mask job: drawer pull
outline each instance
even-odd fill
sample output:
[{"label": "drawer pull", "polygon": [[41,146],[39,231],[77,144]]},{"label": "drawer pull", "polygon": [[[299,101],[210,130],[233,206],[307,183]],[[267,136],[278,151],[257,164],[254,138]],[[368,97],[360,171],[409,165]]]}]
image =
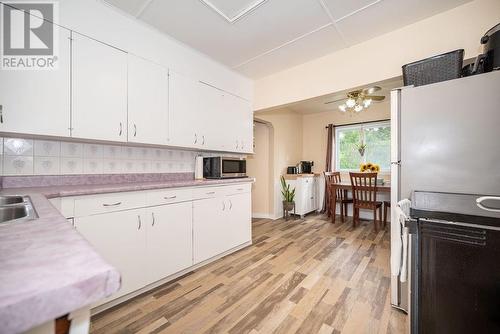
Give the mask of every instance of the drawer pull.
[{"label": "drawer pull", "polygon": [[237,191],[243,191],[245,189],[241,188],[238,188]]},{"label": "drawer pull", "polygon": [[215,191],[211,191],[213,192],[208,192],[205,194],[210,195],[215,194]]},{"label": "drawer pull", "polygon": [[164,197],[165,200],[168,200],[177,198],[177,196],[176,195],[172,196]]},{"label": "drawer pull", "polygon": [[105,207],[111,207],[118,206],[122,204],[122,202],[115,202],[117,203],[107,204],[106,203],[102,205]]}]

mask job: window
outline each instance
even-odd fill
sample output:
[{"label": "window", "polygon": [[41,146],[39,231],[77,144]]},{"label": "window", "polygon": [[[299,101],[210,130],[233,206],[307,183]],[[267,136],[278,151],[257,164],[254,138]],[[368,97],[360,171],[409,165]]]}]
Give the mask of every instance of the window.
[{"label": "window", "polygon": [[[335,128],[335,152],[336,170],[341,171],[359,171],[359,164],[369,162],[379,164],[381,171],[390,171],[390,150],[391,146],[390,139],[390,121],[382,122],[361,124],[350,126],[340,126]],[[363,142],[366,146],[364,152],[360,153],[360,146]]]}]

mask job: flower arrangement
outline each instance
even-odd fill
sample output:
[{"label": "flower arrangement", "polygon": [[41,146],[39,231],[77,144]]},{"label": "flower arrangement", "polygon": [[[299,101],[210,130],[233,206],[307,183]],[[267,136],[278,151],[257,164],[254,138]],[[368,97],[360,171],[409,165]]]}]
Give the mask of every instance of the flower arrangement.
[{"label": "flower arrangement", "polygon": [[369,162],[367,163],[361,163],[360,166],[360,171],[363,172],[378,172],[380,171],[380,167],[378,164],[374,164],[374,163]]}]

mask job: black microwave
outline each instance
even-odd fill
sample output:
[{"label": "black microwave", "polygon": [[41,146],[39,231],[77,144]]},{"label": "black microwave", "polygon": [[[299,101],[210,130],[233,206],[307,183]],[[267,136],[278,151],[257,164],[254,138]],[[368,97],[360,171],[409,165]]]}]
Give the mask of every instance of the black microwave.
[{"label": "black microwave", "polygon": [[242,178],[247,177],[246,172],[246,160],[243,158],[217,157],[203,157],[203,177],[210,179],[235,178]]}]

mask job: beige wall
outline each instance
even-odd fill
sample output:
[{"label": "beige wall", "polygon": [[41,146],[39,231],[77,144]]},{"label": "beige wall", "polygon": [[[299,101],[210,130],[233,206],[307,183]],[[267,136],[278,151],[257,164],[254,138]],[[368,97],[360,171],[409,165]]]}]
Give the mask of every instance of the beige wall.
[{"label": "beige wall", "polygon": [[307,114],[303,116],[303,143],[302,160],[310,160],[314,161],[314,172],[321,172],[325,171],[326,161],[327,131],[325,128],[328,124],[340,125],[352,123],[373,121],[386,119],[390,119],[390,102],[386,101],[382,103],[374,104],[368,109],[356,115],[351,115],[347,113],[342,113],[336,110],[321,113]]},{"label": "beige wall", "polygon": [[474,57],[481,52],[480,39],[485,32],[500,21],[500,0],[476,0],[451,10],[434,16],[378,37],[258,80],[255,84],[255,111],[278,106],[360,86],[394,77],[401,76],[401,66],[407,63],[437,54],[460,48],[465,49],[466,58]]},{"label": "beige wall", "polygon": [[[286,168],[295,164],[302,159],[302,117],[301,115],[286,109],[282,109],[267,113],[260,113],[255,115],[255,117],[269,123],[272,127],[271,143],[270,147],[271,151],[272,169],[271,176],[268,184],[270,188],[271,197],[270,202],[271,204],[268,213],[270,217],[278,217],[282,211],[279,177],[286,172]],[[259,161],[258,166],[264,166]],[[256,142],[256,150],[258,150],[257,144]]]},{"label": "beige wall", "polygon": [[270,215],[273,211],[274,204],[272,186],[273,165],[272,144],[273,129],[271,125],[255,122],[254,127],[255,154],[247,156],[247,174],[257,180],[252,186],[252,212],[254,217],[265,218]]}]

